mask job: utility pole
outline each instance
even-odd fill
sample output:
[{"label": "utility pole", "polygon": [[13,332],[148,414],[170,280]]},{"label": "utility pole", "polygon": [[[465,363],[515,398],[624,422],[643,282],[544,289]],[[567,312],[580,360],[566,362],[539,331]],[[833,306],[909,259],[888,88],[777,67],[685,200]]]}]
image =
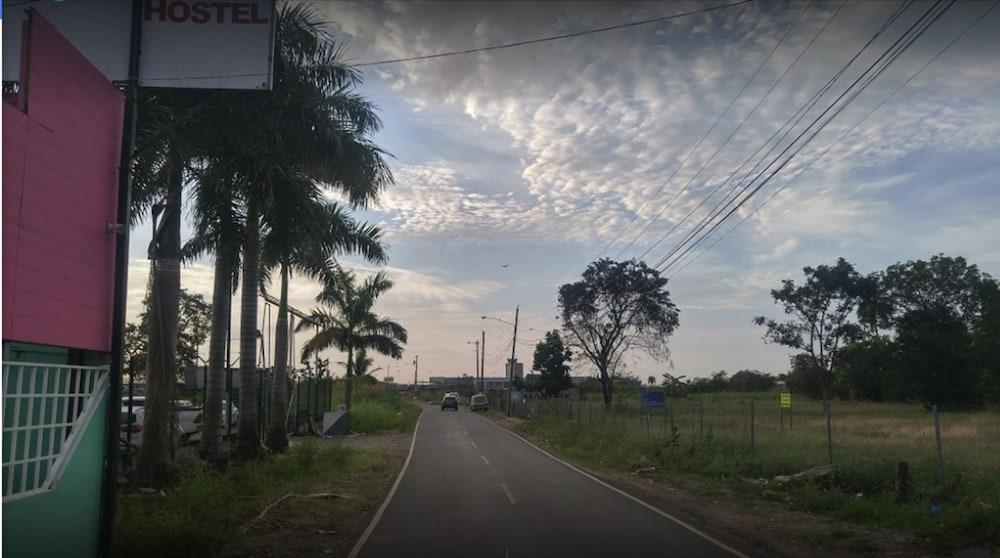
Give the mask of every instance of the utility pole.
[{"label": "utility pole", "polygon": [[419,355],[416,355],[413,362],[414,366],[414,376],[413,387],[414,397],[417,393],[417,385],[418,365],[418,361]]},{"label": "utility pole", "polygon": [[508,380],[507,416],[511,416],[511,406],[512,392],[514,385],[513,383],[515,372],[516,337],[519,317],[519,306],[516,305],[513,337],[511,359],[509,367]]},{"label": "utility pole", "polygon": [[467,341],[467,344],[474,344],[476,352],[474,366],[475,364],[475,375],[474,386],[478,383],[480,375],[480,355],[479,351],[480,349],[480,343],[478,339],[474,341]]},{"label": "utility pole", "polygon": [[482,341],[480,357],[480,366],[479,391],[484,392],[485,371],[485,332],[483,329],[482,334]]}]

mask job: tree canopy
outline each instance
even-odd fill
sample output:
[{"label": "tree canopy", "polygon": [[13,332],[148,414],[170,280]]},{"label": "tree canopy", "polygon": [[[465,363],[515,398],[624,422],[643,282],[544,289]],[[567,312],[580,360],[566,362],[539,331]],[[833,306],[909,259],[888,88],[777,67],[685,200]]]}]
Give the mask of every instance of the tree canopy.
[{"label": "tree canopy", "polygon": [[610,406],[612,398],[612,381],[625,355],[631,350],[640,350],[656,358],[669,359],[668,339],[679,324],[679,312],[666,289],[667,281],[657,270],[640,261],[630,260],[619,262],[604,258],[590,264],[579,281],[562,285],[559,290],[559,307],[564,329],[569,333],[570,345],[587,358],[598,370],[605,404]]},{"label": "tree canopy", "polygon": [[570,368],[568,363],[571,359],[571,351],[564,344],[561,336],[558,331],[553,330],[546,333],[544,339],[536,345],[533,358],[533,365],[532,369],[540,374],[539,382],[541,391],[549,396],[554,396],[573,385],[569,374]]}]

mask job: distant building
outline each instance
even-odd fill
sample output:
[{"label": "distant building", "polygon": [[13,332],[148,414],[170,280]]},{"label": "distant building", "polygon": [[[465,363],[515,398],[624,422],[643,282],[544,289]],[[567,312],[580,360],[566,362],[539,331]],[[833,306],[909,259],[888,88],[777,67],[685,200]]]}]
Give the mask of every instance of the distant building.
[{"label": "distant building", "polygon": [[[516,379],[523,379],[524,377],[523,363],[519,362],[515,359],[508,359],[505,368],[505,372],[508,377],[512,377]],[[512,366],[513,362],[513,375],[511,374]]]}]

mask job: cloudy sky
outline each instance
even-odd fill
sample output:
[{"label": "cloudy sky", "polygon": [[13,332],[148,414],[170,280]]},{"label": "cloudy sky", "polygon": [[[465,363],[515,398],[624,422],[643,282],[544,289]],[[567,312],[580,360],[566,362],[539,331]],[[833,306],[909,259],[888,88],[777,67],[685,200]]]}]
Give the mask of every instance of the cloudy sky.
[{"label": "cloudy sky", "polygon": [[[412,356],[420,355],[420,377],[472,373],[474,340],[485,328],[487,375],[501,375],[512,329],[483,315],[512,320],[516,304],[522,307],[517,355],[530,363],[531,342],[556,325],[555,292],[599,256],[660,261],[690,231],[771,147],[766,143],[876,32],[900,5],[893,2],[821,2],[750,3],[706,14],[521,47],[419,61],[362,67],[366,81],[359,91],[377,104],[385,125],[375,140],[391,153],[396,181],[375,209],[361,215],[385,228],[391,256],[387,271],[397,284],[379,308],[405,324],[411,337],[404,359],[391,363],[392,376],[412,378]],[[901,89],[902,85],[994,4],[970,1],[951,8],[745,205],[701,244],[666,270],[671,296],[681,309],[680,328],[671,340],[673,373],[700,376],[721,369],[755,368],[777,373],[787,369],[788,351],[764,344],[750,319],[757,314],[778,315],[767,294],[783,278],[799,277],[801,268],[845,257],[864,272],[940,252],[965,256],[996,277],[1000,272],[1000,11],[995,9]],[[709,4],[663,3],[318,3],[314,5],[355,63],[441,53],[576,32],[702,8]],[[792,139],[931,5],[917,1],[872,44],[786,138]],[[134,241],[131,300],[137,304],[145,287],[145,224]],[[211,293],[211,263],[202,261],[185,270],[184,285],[194,292]],[[311,308],[316,285],[294,282],[290,302],[301,309]],[[642,378],[668,371],[668,364],[635,357],[629,370]]]}]

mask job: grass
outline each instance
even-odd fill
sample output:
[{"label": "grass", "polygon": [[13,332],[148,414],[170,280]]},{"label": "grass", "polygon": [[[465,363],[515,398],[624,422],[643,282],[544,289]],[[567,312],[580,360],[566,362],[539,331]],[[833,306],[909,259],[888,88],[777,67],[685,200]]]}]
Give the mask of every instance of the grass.
[{"label": "grass", "polygon": [[224,474],[200,466],[185,471],[177,483],[162,496],[126,492],[119,495],[115,528],[114,553],[120,556],[172,556],[212,555],[233,538],[241,535],[239,527],[257,514],[269,503],[289,493],[304,494],[328,491],[351,495],[347,498],[330,499],[323,510],[336,520],[363,517],[367,509],[380,499],[398,464],[398,459],[383,451],[354,449],[337,444],[306,440],[292,446],[286,454],[266,458],[259,461],[231,467]]},{"label": "grass", "polygon": [[[788,503],[794,508],[820,513],[845,521],[905,530],[927,537],[934,547],[1000,546],[1000,412],[942,413],[940,419],[945,471],[945,485],[939,482],[932,414],[916,405],[834,402],[831,407],[834,477],[823,484],[786,485],[746,483],[744,478],[765,479],[796,473],[828,462],[826,419],[821,402],[795,399],[791,427],[788,414],[779,412],[776,393],[760,394],[722,394],[674,400],[672,416],[667,412],[650,418],[648,428],[635,399],[626,398],[607,414],[598,402],[586,402],[575,409],[571,420],[568,409],[522,423],[520,429],[570,458],[595,468],[611,471],[631,471],[645,467],[657,467],[657,473],[722,482],[748,496]],[[899,462],[908,463],[911,481],[909,502],[895,503],[895,474]],[[750,400],[754,410],[753,446],[750,434]],[[938,504],[942,511],[930,511]]]},{"label": "grass", "polygon": [[[402,433],[412,430],[421,411],[420,406],[406,400],[392,389],[386,389],[383,384],[367,385],[357,380],[354,387],[351,420],[351,430],[358,433],[367,434]],[[344,387],[342,382],[337,382],[333,394],[334,408],[344,401]]]}]

